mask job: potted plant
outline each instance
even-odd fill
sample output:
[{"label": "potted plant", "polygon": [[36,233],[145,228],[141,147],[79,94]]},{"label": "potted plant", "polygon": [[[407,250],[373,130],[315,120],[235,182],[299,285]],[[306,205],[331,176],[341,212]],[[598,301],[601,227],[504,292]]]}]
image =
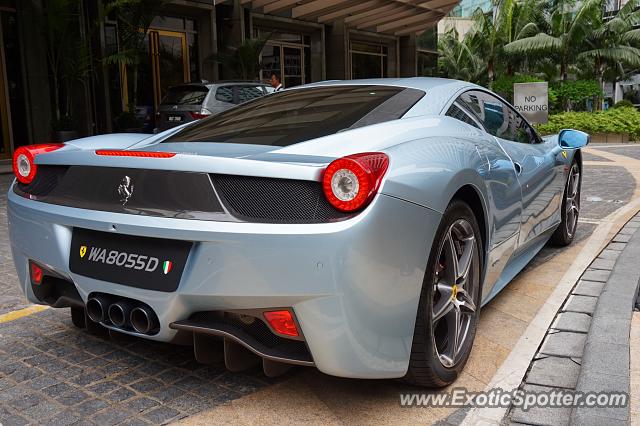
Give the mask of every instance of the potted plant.
[{"label": "potted plant", "polygon": [[123,133],[138,133],[142,132],[144,124],[136,115],[134,111],[126,110],[117,115],[114,121],[116,131]]},{"label": "potted plant", "polygon": [[237,46],[226,46],[224,50],[212,55],[205,59],[205,62],[212,62],[221,64],[225,78],[229,79],[252,80],[258,79],[260,71],[262,67],[260,55],[265,45],[271,36],[270,33],[254,39],[247,39],[241,44]]},{"label": "potted plant", "polygon": [[91,60],[90,49],[85,38],[79,34],[81,0],[48,0],[42,9],[38,19],[37,25],[40,29],[45,42],[49,74],[51,78],[52,94],[52,138],[63,141],[79,137],[78,126],[74,109],[78,107],[76,98],[80,92],[76,89],[79,82],[86,89],[87,80],[91,71]]},{"label": "potted plant", "polygon": [[76,128],[76,124],[72,118],[68,115],[64,115],[58,119],[52,121],[52,136],[55,142],[64,142],[76,139],[80,136]]},{"label": "potted plant", "polygon": [[[142,64],[148,57],[148,40],[147,35],[153,21],[171,0],[113,0],[106,3],[101,12],[102,16],[109,16],[116,19],[118,23],[119,47],[116,53],[103,58],[104,65],[119,65],[124,71],[128,79],[128,98],[132,112],[137,106],[138,97],[139,69]],[[124,111],[114,120],[129,120],[136,115],[129,111]]]}]

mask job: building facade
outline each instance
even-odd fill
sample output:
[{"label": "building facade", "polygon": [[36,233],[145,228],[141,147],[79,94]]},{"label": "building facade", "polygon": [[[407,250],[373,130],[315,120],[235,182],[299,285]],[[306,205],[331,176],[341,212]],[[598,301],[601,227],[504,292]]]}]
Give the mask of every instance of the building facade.
[{"label": "building facade", "polygon": [[[605,98],[611,99],[611,105],[624,99],[628,100],[640,108],[640,73],[629,76],[628,80],[612,83],[614,82],[605,82],[604,85]],[[603,18],[606,20],[616,16],[620,9],[628,3],[628,0],[607,0],[604,5]],[[640,24],[635,28],[640,29]]]},{"label": "building facade", "polygon": [[[328,79],[339,79],[412,76],[428,73],[437,58],[435,29],[437,22],[457,4],[457,0],[427,0],[420,2],[398,0],[175,0],[159,2],[160,7],[140,29],[128,32],[122,19],[109,8],[110,0],[0,0],[0,159],[9,159],[17,146],[52,140],[52,130],[70,130],[81,136],[112,132],[117,116],[130,109],[151,119],[168,88],[186,82],[238,78],[223,58],[223,53],[247,47],[247,40],[263,40],[264,45],[259,53],[261,70],[252,79],[268,80],[272,71],[277,71],[287,87]],[[63,17],[55,16],[56,6],[62,3],[72,4],[73,9]],[[132,50],[131,38],[138,39]],[[55,32],[61,25],[66,30]]]},{"label": "building facade", "polygon": [[470,30],[473,25],[473,14],[479,9],[486,14],[492,12],[494,4],[493,5],[493,0],[461,0],[459,4],[452,9],[448,16],[442,19],[438,24],[438,33],[443,34],[451,30],[455,29],[458,34],[459,39],[462,40],[465,34]]}]

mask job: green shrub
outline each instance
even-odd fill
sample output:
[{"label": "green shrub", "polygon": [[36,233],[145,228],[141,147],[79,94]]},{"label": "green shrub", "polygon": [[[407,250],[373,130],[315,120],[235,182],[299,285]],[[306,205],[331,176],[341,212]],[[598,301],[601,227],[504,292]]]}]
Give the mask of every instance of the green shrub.
[{"label": "green shrub", "polygon": [[605,111],[591,112],[568,112],[551,115],[547,124],[537,126],[539,132],[543,134],[553,134],[558,132],[563,129],[570,128],[580,130],[589,133],[616,133],[618,134],[627,133],[632,140],[640,140],[640,111],[633,108],[623,106]]},{"label": "green shrub", "polygon": [[629,107],[633,108],[634,106],[632,102],[628,100],[624,99],[614,104],[611,108]]},{"label": "green shrub", "polygon": [[604,93],[596,80],[570,80],[568,81],[561,81],[553,83],[552,87],[557,97],[557,102],[551,110],[562,109],[569,106],[571,110],[585,110],[587,100],[595,100],[599,97],[603,97]]}]

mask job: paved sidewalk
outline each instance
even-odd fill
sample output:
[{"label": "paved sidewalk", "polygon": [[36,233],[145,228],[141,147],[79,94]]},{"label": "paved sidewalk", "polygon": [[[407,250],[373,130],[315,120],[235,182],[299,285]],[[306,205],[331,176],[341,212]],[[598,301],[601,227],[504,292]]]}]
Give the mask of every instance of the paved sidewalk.
[{"label": "paved sidewalk", "polygon": [[[640,256],[640,215],[636,215],[618,233],[582,275],[556,316],[531,364],[520,389],[529,392],[572,392],[612,391],[630,393],[629,334],[633,309],[636,298],[640,276],[638,261]],[[513,424],[548,425],[621,425],[630,423],[629,406],[619,408],[589,407],[536,407],[525,411],[520,408],[511,408],[507,419]]]}]

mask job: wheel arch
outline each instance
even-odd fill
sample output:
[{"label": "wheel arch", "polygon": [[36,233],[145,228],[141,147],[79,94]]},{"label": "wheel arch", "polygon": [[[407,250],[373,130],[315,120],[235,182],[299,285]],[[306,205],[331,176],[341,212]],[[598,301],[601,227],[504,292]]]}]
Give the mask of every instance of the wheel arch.
[{"label": "wheel arch", "polygon": [[582,151],[579,149],[575,151],[574,158],[576,161],[580,170],[581,172],[583,167],[582,164],[583,161],[582,156]]},{"label": "wheel arch", "polygon": [[476,219],[481,234],[483,251],[483,256],[482,263],[483,267],[482,273],[484,274],[486,270],[486,263],[488,256],[488,243],[489,239],[488,234],[488,216],[486,207],[481,194],[475,186],[470,184],[465,184],[456,191],[451,200],[457,199],[465,202],[471,209]]}]

